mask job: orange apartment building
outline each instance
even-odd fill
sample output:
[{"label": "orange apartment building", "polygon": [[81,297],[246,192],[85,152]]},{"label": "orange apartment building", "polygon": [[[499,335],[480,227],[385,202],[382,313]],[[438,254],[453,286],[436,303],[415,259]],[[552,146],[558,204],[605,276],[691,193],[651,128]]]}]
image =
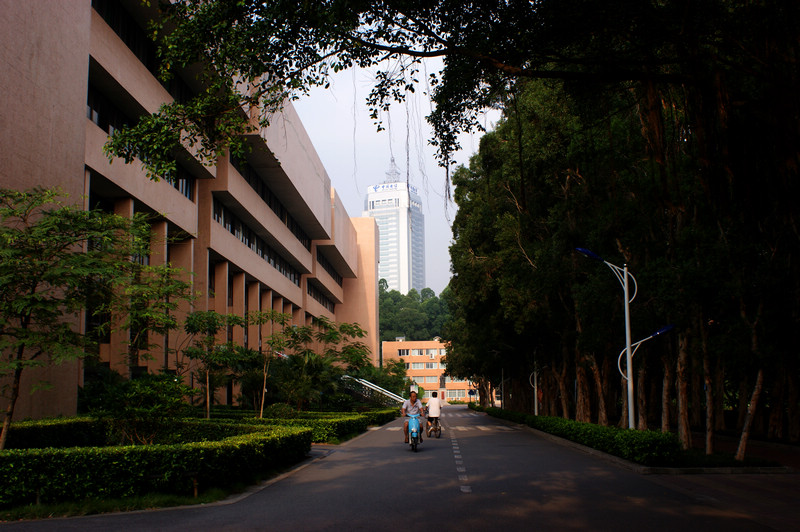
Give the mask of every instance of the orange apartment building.
[{"label": "orange apartment building", "polygon": [[[175,183],[149,180],[138,163],[109,162],[102,149],[111,131],[157,110],[160,104],[198,89],[191,73],[182,73],[166,87],[156,78],[155,49],[145,30],[148,20],[157,14],[156,8],[143,6],[141,0],[0,0],[0,163],[0,188],[61,187],[74,203],[130,215],[141,212],[158,215],[152,228],[155,238],[150,263],[166,261],[191,273],[198,297],[192,308],[244,315],[246,311],[274,309],[291,315],[295,325],[307,324],[320,315],[338,322],[358,322],[368,333],[365,343],[378,355],[377,227],[373,219],[349,217],[291,104],[264,129],[247,137],[251,149],[243,161],[221,157],[213,167],[202,166],[188,151],[177,155],[180,176]],[[81,363],[70,363],[25,374],[24,389],[41,380],[49,381],[53,388],[21,395],[14,419],[75,414],[83,372]],[[100,358],[124,374],[127,331],[116,331],[100,349]],[[182,340],[176,335],[160,339],[164,354],[140,363],[137,370],[154,372],[171,366],[170,351]],[[252,327],[232,338],[239,343],[257,349],[263,331]],[[231,403],[230,389],[217,400]]]},{"label": "orange apartment building", "polygon": [[[437,391],[439,397],[449,402],[470,402],[478,400],[477,389],[466,380],[452,378],[444,375],[446,366],[443,360],[446,354],[446,348],[439,338],[428,341],[382,341],[382,350],[383,362],[391,360],[402,360],[405,364],[407,376],[411,386],[415,385],[424,390],[420,397],[423,401],[431,396],[431,392]],[[474,392],[470,395],[470,390]]]}]

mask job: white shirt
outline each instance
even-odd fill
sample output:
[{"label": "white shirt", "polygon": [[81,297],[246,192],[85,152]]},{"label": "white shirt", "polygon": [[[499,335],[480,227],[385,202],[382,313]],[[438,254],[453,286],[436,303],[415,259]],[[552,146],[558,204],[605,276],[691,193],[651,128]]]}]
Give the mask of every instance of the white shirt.
[{"label": "white shirt", "polygon": [[427,403],[428,413],[428,417],[439,417],[441,412],[441,408],[443,405],[442,401],[437,397],[431,397]]}]

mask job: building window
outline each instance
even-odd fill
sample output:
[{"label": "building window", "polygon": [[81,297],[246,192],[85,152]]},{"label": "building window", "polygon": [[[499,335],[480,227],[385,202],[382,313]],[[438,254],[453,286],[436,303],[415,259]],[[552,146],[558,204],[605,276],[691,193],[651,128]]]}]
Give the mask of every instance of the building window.
[{"label": "building window", "polygon": [[447,390],[447,398],[450,399],[455,399],[464,398],[465,396],[465,392],[467,392],[463,389],[459,389],[455,390]]},{"label": "building window", "polygon": [[428,383],[436,383],[439,381],[438,377],[434,376],[426,376],[425,378],[425,382]]},{"label": "building window", "polygon": [[338,285],[342,287],[343,281],[342,276],[337,272],[333,266],[322,254],[318,248],[317,251],[317,263],[322,266]]},{"label": "building window", "polygon": [[438,369],[438,364],[435,362],[426,362],[425,365],[425,369]]},{"label": "building window", "polygon": [[87,117],[99,127],[110,135],[115,131],[131,124],[132,120],[123,112],[108,98],[92,85],[89,85],[87,95]]},{"label": "building window", "polygon": [[137,24],[135,20],[120,3],[118,0],[92,0],[92,6],[108,25],[151,73],[157,73],[157,57],[155,45],[144,30]]},{"label": "building window", "polygon": [[234,214],[214,197],[213,212],[213,218],[252,250],[255,248],[255,252],[294,284],[300,287],[300,273],[272,248],[252,231],[249,227],[242,223]]},{"label": "building window", "polygon": [[307,293],[314,299],[322,305],[328,310],[333,313],[334,312],[335,304],[318,288],[314,284],[309,282],[307,285]]},{"label": "building window", "polygon": [[411,369],[425,369],[425,363],[415,362],[411,364]]},{"label": "building window", "polygon": [[304,231],[258,174],[246,161],[231,155],[230,160],[231,165],[235,168],[251,187],[290,230],[294,234],[308,251],[311,247],[311,239]]},{"label": "building window", "polygon": [[409,354],[409,350],[407,349],[399,349],[398,351],[398,355],[401,357],[410,355]]},{"label": "building window", "polygon": [[180,163],[177,163],[176,172],[172,175],[167,175],[166,178],[172,185],[177,190],[185,197],[194,202],[195,177],[188,172]]}]

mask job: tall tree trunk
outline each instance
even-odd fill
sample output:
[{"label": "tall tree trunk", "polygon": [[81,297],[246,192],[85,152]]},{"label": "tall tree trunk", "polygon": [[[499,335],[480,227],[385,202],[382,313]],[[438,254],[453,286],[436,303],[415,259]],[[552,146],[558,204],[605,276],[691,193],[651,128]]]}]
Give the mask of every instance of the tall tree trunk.
[{"label": "tall tree trunk", "polygon": [[578,357],[576,357],[576,379],[577,387],[576,410],[576,421],[583,422],[591,422],[591,410],[589,398],[588,381],[585,368],[582,362],[578,361]]},{"label": "tall tree trunk", "polygon": [[750,429],[756,408],[757,408],[763,384],[763,369],[759,368],[756,378],[756,382],[753,389],[750,399],[737,451],[734,458],[738,461],[743,461],[745,456],[747,441],[748,441]]},{"label": "tall tree trunk", "polygon": [[663,371],[662,390],[662,398],[661,403],[662,407],[661,418],[661,432],[670,432],[670,427],[671,421],[670,417],[671,401],[671,389],[673,384],[672,367],[672,362],[666,356],[662,358]]},{"label": "tall tree trunk", "polygon": [[715,403],[714,398],[710,356],[708,350],[708,337],[707,330],[704,326],[702,318],[698,322],[698,328],[700,335],[702,356],[703,376],[705,399],[705,451],[706,455],[711,455],[714,451],[714,423]]},{"label": "tall tree trunk", "polygon": [[263,413],[265,401],[266,389],[267,377],[268,379],[269,364],[271,360],[271,357],[267,359],[263,368],[263,378],[262,388],[260,392],[261,401],[260,399],[259,419],[263,419]]},{"label": "tall tree trunk", "polygon": [[721,358],[718,355],[716,365],[714,383],[714,392],[717,399],[715,402],[714,427],[716,432],[722,431],[726,430],[725,411],[725,373]]},{"label": "tall tree trunk", "polygon": [[704,404],[703,393],[703,382],[702,359],[690,354],[689,363],[690,372],[689,375],[691,399],[689,413],[692,427],[700,427],[703,423],[704,412],[702,406]]},{"label": "tall tree trunk", "polygon": [[[0,431],[0,450],[6,449],[5,447],[11,422],[12,421],[16,403],[19,396],[22,370],[22,366],[18,365],[14,371],[10,396],[8,397],[8,401],[2,426],[2,431]],[[22,360],[21,353],[17,360]]]},{"label": "tall tree trunk", "polygon": [[737,410],[737,424],[736,429],[740,430],[743,428],[747,413],[748,399],[748,386],[746,378],[743,376],[739,384]]},{"label": "tall tree trunk", "polygon": [[689,361],[688,346],[688,337],[686,333],[681,333],[678,340],[679,350],[676,373],[677,399],[678,410],[677,413],[678,435],[682,450],[687,450],[692,447],[689,418],[689,394],[688,389],[689,385],[687,375]]},{"label": "tall tree trunk", "polygon": [[740,301],[740,315],[744,323],[747,324],[750,330],[750,351],[753,357],[760,362],[753,391],[751,395],[743,425],[739,445],[735,457],[736,460],[743,461],[745,456],[746,447],[763,385],[763,367],[761,366],[760,347],[758,332],[758,327],[764,304],[762,300],[757,307],[754,319],[750,320],[747,314],[746,307],[744,301]]},{"label": "tall tree trunk", "polygon": [[637,391],[636,395],[638,415],[637,418],[637,430],[648,430],[647,417],[646,383],[646,364],[642,363],[637,373]]},{"label": "tall tree trunk", "polygon": [[776,379],[773,387],[773,391],[771,395],[771,409],[768,422],[767,435],[769,439],[783,439],[784,409],[783,407],[784,403],[786,375],[785,373]]},{"label": "tall tree trunk", "polygon": [[602,426],[608,426],[608,418],[606,409],[605,394],[602,377],[594,355],[593,353],[586,356],[592,375],[596,391],[598,410],[598,414],[597,423]]},{"label": "tall tree trunk", "polygon": [[703,360],[705,390],[706,415],[705,426],[705,453],[710,456],[714,451],[714,424],[715,404],[713,390],[713,385],[711,373],[709,357],[708,353],[704,349]]},{"label": "tall tree trunk", "polygon": [[566,379],[567,374],[566,363],[564,363],[560,372],[553,371],[553,376],[557,384],[559,391],[562,414],[562,417],[566,419],[570,419],[569,398],[569,394]]}]

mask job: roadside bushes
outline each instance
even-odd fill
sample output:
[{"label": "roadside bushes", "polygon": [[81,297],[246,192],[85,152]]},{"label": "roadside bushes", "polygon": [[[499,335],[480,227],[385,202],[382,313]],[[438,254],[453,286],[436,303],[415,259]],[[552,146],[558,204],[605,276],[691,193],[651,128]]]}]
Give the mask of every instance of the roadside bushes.
[{"label": "roadside bushes", "polygon": [[621,429],[616,427],[602,426],[590,423],[585,423],[557,417],[538,416],[490,407],[484,410],[490,415],[529,426],[536,429],[643,465],[667,467],[676,465],[682,454],[677,436],[673,433],[666,433],[648,430],[644,431]]},{"label": "roadside bushes", "polygon": [[176,433],[171,438],[209,438],[205,441],[131,446],[9,449],[0,452],[0,471],[4,472],[0,485],[0,507],[37,502],[54,502],[92,498],[109,498],[124,497],[154,492],[189,494],[198,488],[219,487],[252,483],[275,469],[285,467],[302,460],[310,451],[312,431],[304,427],[292,427],[258,424],[229,424],[186,421],[176,423]]},{"label": "roadside bushes", "polygon": [[106,445],[108,433],[108,427],[106,423],[86,417],[78,418],[64,418],[19,422],[14,423],[9,431],[5,449],[45,448],[50,447],[55,448],[101,446]]},{"label": "roadside bushes", "polygon": [[287,419],[281,418],[247,419],[241,421],[242,423],[263,424],[276,424],[291,427],[306,427],[312,430],[312,442],[317,443],[323,443],[366,431],[368,424],[367,418],[363,416],[346,414],[339,417],[311,418],[291,418]]},{"label": "roadside bushes", "polygon": [[270,423],[288,426],[301,426],[313,429],[313,443],[323,443],[366,431],[369,425],[381,425],[393,420],[399,415],[398,409],[385,409],[359,413],[351,412],[299,412],[289,407],[289,412],[281,408],[265,410],[264,419],[251,418],[240,419],[241,423]]}]

